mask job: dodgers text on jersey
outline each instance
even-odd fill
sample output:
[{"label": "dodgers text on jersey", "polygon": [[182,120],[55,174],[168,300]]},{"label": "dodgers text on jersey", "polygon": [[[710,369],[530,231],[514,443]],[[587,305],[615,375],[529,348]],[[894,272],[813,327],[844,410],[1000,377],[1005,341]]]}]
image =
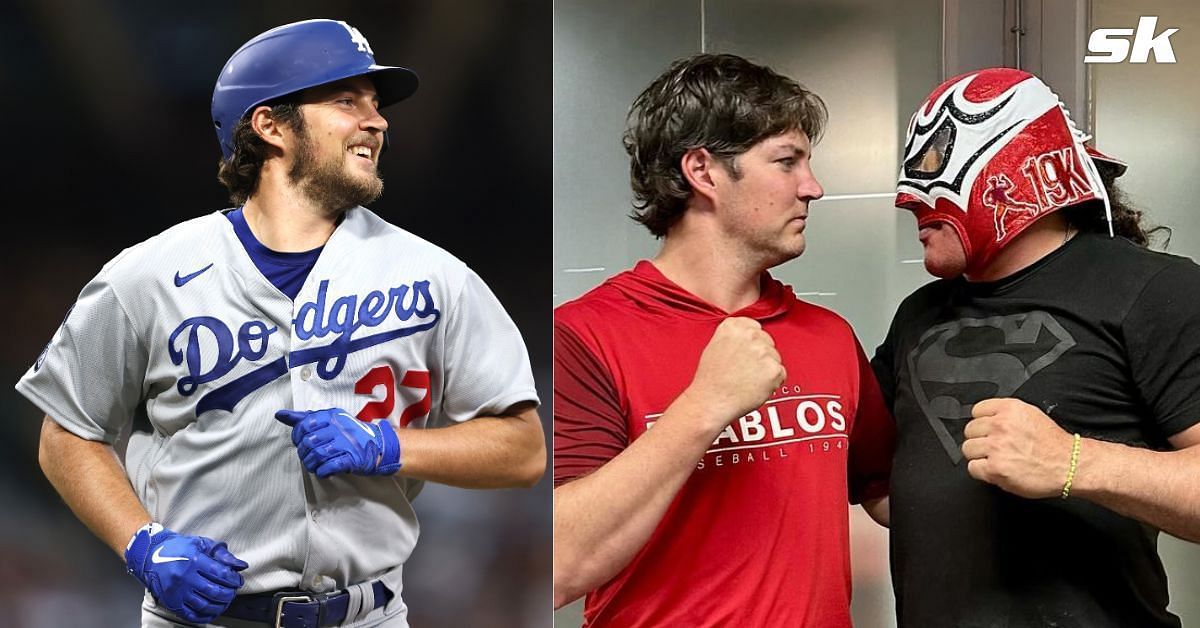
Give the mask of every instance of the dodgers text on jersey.
[{"label": "dodgers text on jersey", "polygon": [[[316,363],[316,373],[327,381],[336,378],[344,367],[349,354],[389,341],[427,331],[435,327],[441,317],[430,291],[430,282],[424,280],[394,287],[386,291],[371,291],[360,299],[359,295],[340,296],[328,304],[329,280],[321,280],[315,301],[300,304],[292,321],[292,332],[300,342],[334,336],[328,344],[294,351],[210,390],[196,404],[196,415],[215,409],[230,411],[247,395],[282,376],[295,366]],[[185,365],[188,374],[177,381],[177,392],[186,397],[195,394],[201,385],[222,379],[243,360],[254,362],[266,356],[272,335],[279,330],[260,320],[244,321],[234,332],[230,324],[214,316],[195,316],[182,321],[167,339],[169,358],[174,365]],[[399,328],[354,338],[355,331],[383,326],[392,316],[402,324]],[[215,355],[201,349],[215,344]]]}]

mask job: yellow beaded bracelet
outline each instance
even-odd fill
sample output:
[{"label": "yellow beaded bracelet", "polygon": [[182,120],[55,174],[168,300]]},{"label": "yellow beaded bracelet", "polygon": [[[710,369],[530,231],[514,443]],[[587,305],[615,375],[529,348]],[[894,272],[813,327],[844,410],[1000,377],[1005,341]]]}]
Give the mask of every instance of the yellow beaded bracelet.
[{"label": "yellow beaded bracelet", "polygon": [[1067,499],[1069,495],[1072,484],[1078,465],[1081,438],[1080,434],[1075,433],[1073,442],[1069,469],[1061,495],[1061,499]]}]

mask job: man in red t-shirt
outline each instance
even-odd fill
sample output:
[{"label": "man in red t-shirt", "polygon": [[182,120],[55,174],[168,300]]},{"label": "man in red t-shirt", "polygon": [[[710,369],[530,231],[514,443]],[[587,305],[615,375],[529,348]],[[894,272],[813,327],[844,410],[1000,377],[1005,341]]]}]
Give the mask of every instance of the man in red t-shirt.
[{"label": "man in red t-shirt", "polygon": [[811,142],[819,136],[827,115],[822,101],[792,80],[733,55],[702,55],[677,61],[635,100],[624,139],[637,203],[634,218],[664,242],[660,253],[555,310],[555,606],[561,606],[586,593],[586,626],[851,626],[847,499],[871,507],[887,494],[894,429],[868,364],[849,325],[833,312],[801,301],[766,270],[801,255],[809,203],[824,194],[810,167]]}]

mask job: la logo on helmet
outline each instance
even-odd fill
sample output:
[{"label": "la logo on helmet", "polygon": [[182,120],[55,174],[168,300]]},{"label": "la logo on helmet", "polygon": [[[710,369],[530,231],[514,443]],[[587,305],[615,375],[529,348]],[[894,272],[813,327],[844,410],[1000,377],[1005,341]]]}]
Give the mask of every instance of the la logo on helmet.
[{"label": "la logo on helmet", "polygon": [[351,26],[344,21],[339,21],[337,22],[348,31],[351,37],[351,41],[357,45],[360,52],[365,52],[373,56],[375,55],[368,41],[357,28]]}]

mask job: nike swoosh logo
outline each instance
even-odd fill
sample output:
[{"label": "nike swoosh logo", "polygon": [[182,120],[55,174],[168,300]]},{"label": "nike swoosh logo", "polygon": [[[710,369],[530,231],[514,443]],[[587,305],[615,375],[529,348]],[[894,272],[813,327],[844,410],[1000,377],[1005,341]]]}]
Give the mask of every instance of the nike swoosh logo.
[{"label": "nike swoosh logo", "polygon": [[210,263],[208,266],[187,275],[182,276],[177,272],[174,278],[174,283],[176,287],[181,287],[191,280],[203,273],[212,267],[214,263]]},{"label": "nike swoosh logo", "polygon": [[151,557],[151,562],[158,564],[177,561],[188,561],[188,557],[165,557],[161,556],[162,547],[161,546],[155,550]]},{"label": "nike swoosh logo", "polygon": [[365,422],[359,420],[351,416],[346,413],[341,414],[349,418],[357,425],[369,434],[373,439],[376,435],[372,428]]}]

